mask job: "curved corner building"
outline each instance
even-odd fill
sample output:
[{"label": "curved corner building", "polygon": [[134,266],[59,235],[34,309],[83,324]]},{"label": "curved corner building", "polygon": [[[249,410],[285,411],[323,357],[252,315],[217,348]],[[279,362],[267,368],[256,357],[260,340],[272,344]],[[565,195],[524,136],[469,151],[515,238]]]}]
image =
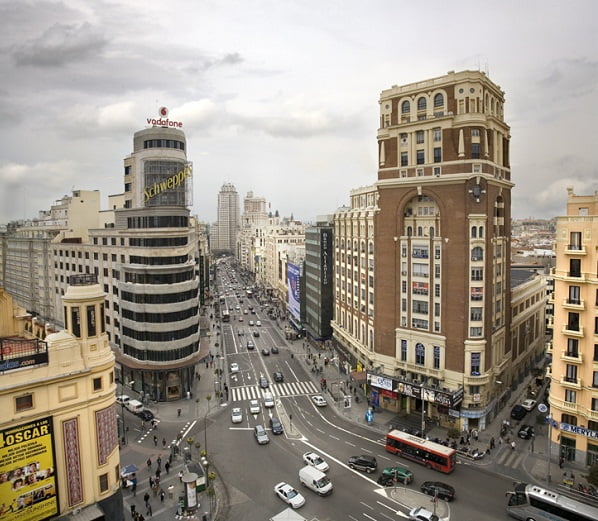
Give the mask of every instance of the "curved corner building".
[{"label": "curved corner building", "polygon": [[112,295],[108,296],[120,310],[112,315],[120,317],[120,325],[115,324],[113,343],[117,348],[116,353],[121,371],[121,382],[134,382],[134,388],[147,397],[160,401],[180,398],[190,389],[195,365],[200,358],[199,309],[199,278],[197,264],[198,243],[195,230],[190,224],[189,208],[190,204],[192,165],[186,159],[186,137],[181,130],[159,127],[153,127],[134,133],[134,152],[124,160],[125,176],[124,208],[115,211],[114,236],[103,240],[119,247],[119,280],[114,282]]}]

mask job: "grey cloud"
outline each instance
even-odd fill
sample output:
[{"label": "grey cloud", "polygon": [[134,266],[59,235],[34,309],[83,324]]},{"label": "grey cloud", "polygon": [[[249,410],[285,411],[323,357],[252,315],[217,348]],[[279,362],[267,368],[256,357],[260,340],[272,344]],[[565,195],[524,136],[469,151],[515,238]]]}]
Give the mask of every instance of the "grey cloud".
[{"label": "grey cloud", "polygon": [[77,25],[56,23],[38,37],[12,47],[12,56],[17,66],[60,67],[75,62],[81,62],[96,57],[107,44],[107,39],[88,23]]}]

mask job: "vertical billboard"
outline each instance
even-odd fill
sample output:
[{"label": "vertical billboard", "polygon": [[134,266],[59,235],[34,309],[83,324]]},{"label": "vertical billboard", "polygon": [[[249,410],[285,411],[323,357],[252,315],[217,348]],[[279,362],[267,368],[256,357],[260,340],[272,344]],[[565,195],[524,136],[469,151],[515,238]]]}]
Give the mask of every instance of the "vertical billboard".
[{"label": "vertical billboard", "polygon": [[300,271],[299,267],[291,263],[287,263],[288,309],[293,316],[298,321],[300,321]]},{"label": "vertical billboard", "polygon": [[49,518],[58,514],[58,505],[55,472],[55,463],[53,443],[52,418],[47,417],[0,431],[0,518],[4,521],[37,521]]}]

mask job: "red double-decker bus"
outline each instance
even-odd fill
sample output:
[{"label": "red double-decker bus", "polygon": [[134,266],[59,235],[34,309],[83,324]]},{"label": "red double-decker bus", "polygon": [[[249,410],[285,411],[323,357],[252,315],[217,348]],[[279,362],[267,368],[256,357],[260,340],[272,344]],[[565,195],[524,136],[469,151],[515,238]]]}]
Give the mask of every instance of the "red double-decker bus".
[{"label": "red double-decker bus", "polygon": [[418,463],[438,471],[445,473],[450,473],[455,469],[456,463],[456,451],[443,445],[397,430],[392,430],[386,436],[386,443],[385,447],[387,451]]}]

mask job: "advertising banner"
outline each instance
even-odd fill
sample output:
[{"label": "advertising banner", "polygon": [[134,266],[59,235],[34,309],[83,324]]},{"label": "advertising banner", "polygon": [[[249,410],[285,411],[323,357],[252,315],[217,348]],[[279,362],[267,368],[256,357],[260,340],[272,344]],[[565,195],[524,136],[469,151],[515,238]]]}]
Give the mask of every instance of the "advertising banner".
[{"label": "advertising banner", "polygon": [[288,309],[295,318],[296,320],[300,321],[300,271],[299,267],[291,263],[287,263],[287,273],[288,295]]},{"label": "advertising banner", "polygon": [[53,443],[52,418],[47,417],[0,431],[0,518],[4,521],[36,521],[46,519],[58,514],[58,506]]}]

